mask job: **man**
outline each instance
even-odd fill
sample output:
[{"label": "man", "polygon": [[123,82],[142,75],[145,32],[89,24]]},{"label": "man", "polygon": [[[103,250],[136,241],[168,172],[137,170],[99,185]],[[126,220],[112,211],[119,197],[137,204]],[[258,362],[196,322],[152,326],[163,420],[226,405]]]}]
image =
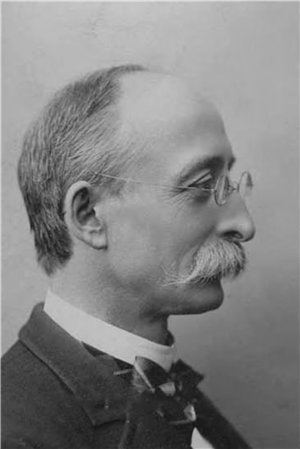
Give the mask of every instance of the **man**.
[{"label": "man", "polygon": [[186,448],[242,449],[249,446],[197,387],[202,377],[181,361],[174,361],[174,340],[168,329],[168,316],[175,314],[199,314],[218,308],[223,300],[221,277],[238,275],[244,268],[246,259],[242,244],[254,236],[254,225],[243,199],[252,187],[251,175],[244,172],[238,185],[229,180],[229,172],[235,160],[221,117],[211,103],[194,92],[182,81],[173,76],[149,71],[139,66],[129,65],[96,72],[68,86],[57,94],[27,133],[18,169],[19,181],[33,233],[39,263],[49,276],[50,286],[45,302],[36,306],[29,321],[20,332],[19,340],[2,359],[2,404],[3,448],[58,448],[62,449],[109,448]]}]

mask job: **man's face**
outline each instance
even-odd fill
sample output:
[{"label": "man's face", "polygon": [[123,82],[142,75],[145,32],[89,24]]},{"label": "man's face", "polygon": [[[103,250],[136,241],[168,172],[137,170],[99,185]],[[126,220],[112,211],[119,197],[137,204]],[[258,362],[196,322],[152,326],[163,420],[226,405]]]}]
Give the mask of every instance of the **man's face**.
[{"label": "man's face", "polygon": [[[243,200],[236,192],[232,194],[224,206],[217,205],[212,194],[200,188],[214,188],[219,176],[229,171],[235,160],[220,117],[212,105],[187,88],[184,84],[172,77],[152,74],[135,75],[124,78],[123,84],[124,94],[119,107],[124,131],[128,140],[132,139],[138,148],[135,168],[130,170],[124,177],[140,181],[143,183],[128,182],[123,195],[109,203],[106,212],[108,235],[108,260],[113,280],[123,294],[137,297],[144,309],[157,314],[172,314],[199,313],[216,308],[223,302],[223,292],[220,281],[220,274],[214,273],[206,280],[200,277],[198,267],[212,266],[212,271],[220,258],[220,264],[229,263],[222,256],[222,251],[238,260],[235,268],[237,272],[244,266],[243,253],[238,243],[251,239],[254,234],[254,225]],[[179,187],[200,187],[193,189],[175,189]],[[207,245],[214,250],[207,251]]]}]

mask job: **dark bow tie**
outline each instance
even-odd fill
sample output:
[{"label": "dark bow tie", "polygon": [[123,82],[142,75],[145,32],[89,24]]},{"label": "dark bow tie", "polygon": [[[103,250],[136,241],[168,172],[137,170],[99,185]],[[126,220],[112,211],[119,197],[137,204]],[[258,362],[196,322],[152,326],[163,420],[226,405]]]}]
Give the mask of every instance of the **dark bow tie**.
[{"label": "dark bow tie", "polygon": [[131,382],[125,426],[120,444],[119,449],[131,448],[139,420],[148,408],[149,413],[156,413],[170,424],[178,429],[185,439],[188,445],[190,444],[191,435],[196,419],[196,414],[192,400],[193,392],[199,383],[204,377],[193,370],[181,361],[176,362],[169,373],[157,364],[150,360],[142,357],[137,357],[133,368],[131,371]]}]

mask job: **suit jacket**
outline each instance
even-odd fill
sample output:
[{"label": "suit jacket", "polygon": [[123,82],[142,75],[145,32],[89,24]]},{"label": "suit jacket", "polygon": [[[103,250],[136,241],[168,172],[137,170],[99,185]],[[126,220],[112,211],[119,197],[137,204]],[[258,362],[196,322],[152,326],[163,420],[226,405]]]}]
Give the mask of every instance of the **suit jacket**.
[{"label": "suit jacket", "polygon": [[[120,369],[120,362],[105,354],[95,354],[68,334],[48,317],[43,310],[43,305],[39,304],[34,309],[28,323],[20,330],[18,342],[2,357],[2,449],[9,449],[122,449],[190,449],[190,439],[179,429],[174,427],[162,416],[157,411],[157,396],[140,396],[134,407],[130,407],[130,382],[126,379],[113,374]],[[190,395],[197,414],[196,425],[203,436],[217,449],[249,449],[248,445],[205,395],[196,386]],[[125,434],[132,422],[134,430],[129,440]],[[191,372],[198,376],[191,368],[183,364]]]}]

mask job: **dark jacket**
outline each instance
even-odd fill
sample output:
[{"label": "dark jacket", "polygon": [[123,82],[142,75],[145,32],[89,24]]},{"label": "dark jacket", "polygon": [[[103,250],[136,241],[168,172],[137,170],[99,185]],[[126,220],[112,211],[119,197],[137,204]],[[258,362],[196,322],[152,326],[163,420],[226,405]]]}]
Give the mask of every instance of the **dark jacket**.
[{"label": "dark jacket", "polygon": [[[39,449],[103,449],[127,447],[145,449],[190,449],[185,435],[166,421],[164,417],[156,413],[156,400],[155,395],[149,398],[135,408],[135,431],[130,443],[124,443],[124,430],[131,418],[128,414],[128,407],[130,384],[127,379],[113,374],[121,368],[119,362],[113,358],[104,354],[94,354],[83,345],[70,336],[47,316],[43,310],[43,305],[39,304],[34,309],[29,321],[20,331],[19,340],[2,358],[2,449],[18,449],[22,448]],[[250,449],[246,443],[200,390],[195,388],[192,399],[197,413],[197,425],[202,435],[217,449]]]}]

